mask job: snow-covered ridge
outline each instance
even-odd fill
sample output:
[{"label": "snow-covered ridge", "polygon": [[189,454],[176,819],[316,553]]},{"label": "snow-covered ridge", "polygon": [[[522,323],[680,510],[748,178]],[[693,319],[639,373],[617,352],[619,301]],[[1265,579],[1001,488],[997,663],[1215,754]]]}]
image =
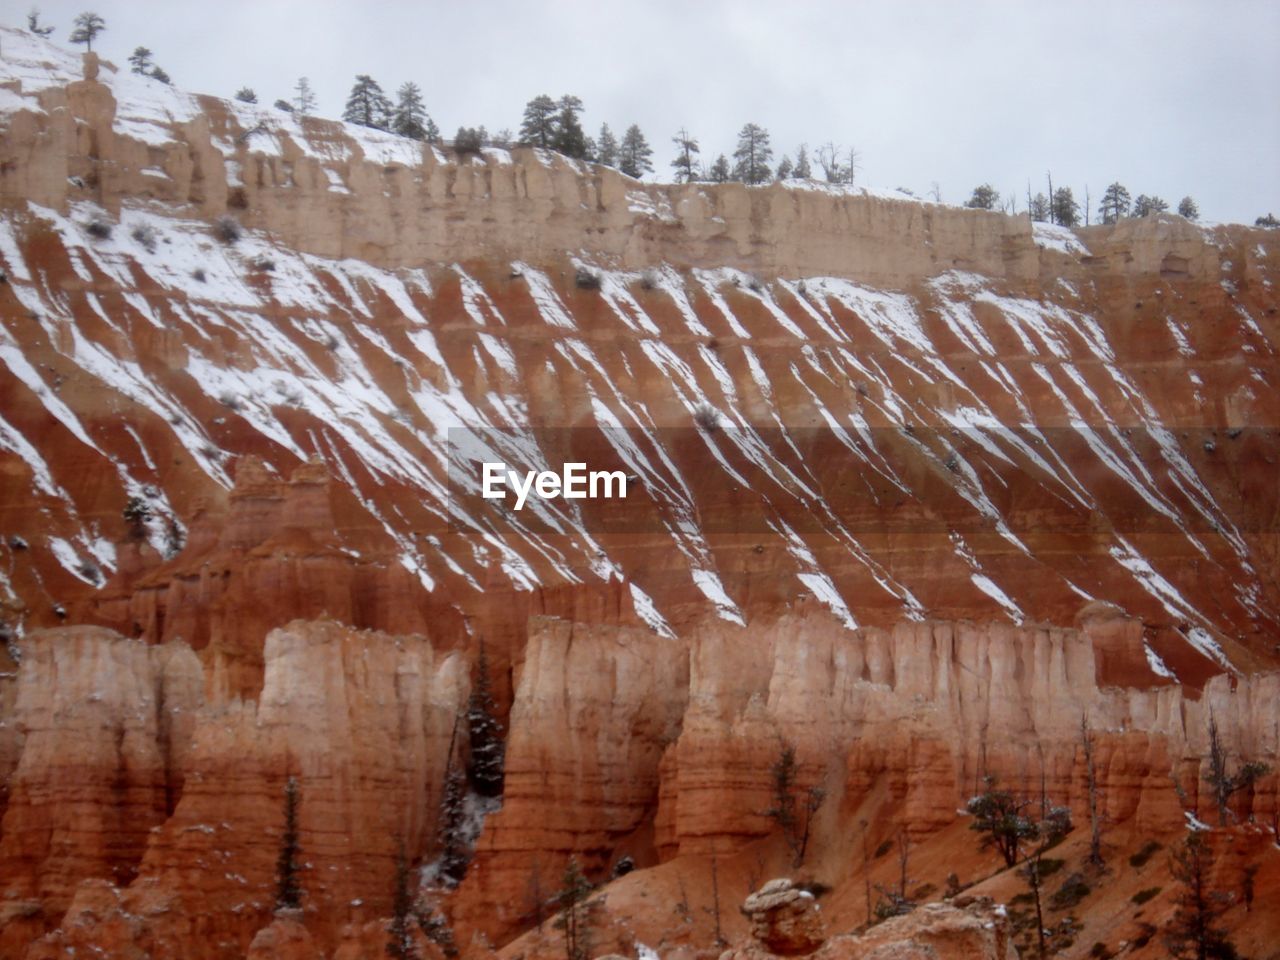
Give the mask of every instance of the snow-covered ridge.
[{"label": "snow-covered ridge", "polygon": [[[29,494],[67,531],[42,542],[53,563],[87,585],[99,586],[114,565],[110,531],[84,518],[75,479],[57,466],[59,446],[83,446],[118,478],[121,497],[144,496],[158,520],[147,530],[158,550],[179,512],[167,499],[161,464],[177,449],[214,485],[227,487],[236,454],[252,446],[283,477],[298,463],[319,457],[364,506],[424,588],[475,596],[492,566],[519,588],[625,577],[636,616],[661,634],[673,633],[671,568],[655,579],[577,507],[543,504],[530,524],[480,510],[451,493],[451,483],[476,460],[498,459],[539,469],[553,461],[542,427],[563,409],[547,403],[547,384],[588,397],[588,426],[641,485],[647,508],[670,541],[686,582],[720,618],[744,625],[751,615],[720,555],[721,526],[703,513],[724,487],[749,491],[759,518],[754,529],[784,551],[794,594],[811,596],[850,629],[886,605],[908,620],[932,615],[932,580],[899,573],[892,549],[865,529],[864,507],[917,501],[948,517],[946,574],[970,608],[1017,622],[1035,618],[1045,590],[1081,600],[1116,597],[1119,584],[1150,598],[1141,605],[1188,625],[1186,647],[1224,669],[1232,662],[1221,641],[1221,603],[1235,605],[1240,618],[1268,615],[1269,602],[1250,543],[1202,470],[1200,452],[1173,432],[1074,288],[1060,302],[1017,295],[987,277],[953,271],[910,294],[825,276],[767,281],[737,269],[623,271],[578,255],[555,264],[511,263],[494,277],[458,262],[397,270],[302,253],[252,229],[231,245],[217,239],[210,225],[157,204],[129,204],[117,216],[80,201],[65,214],[33,204],[0,218],[0,259],[19,312],[4,313],[0,356],[26,408],[41,410],[50,427],[33,433],[0,410],[0,446],[29,470]],[[1018,526],[1011,508],[1031,490],[1071,516],[1116,515],[1103,567],[1087,572],[1040,550],[1041,531]],[[1235,588],[1211,610],[1182,568],[1147,550],[1125,516],[1136,507],[1157,519],[1192,552],[1226,572]],[[89,429],[84,411],[61,398],[50,369],[123,406],[115,429]],[[1178,326],[1165,328],[1170,355],[1210,365],[1210,345]],[[1270,343],[1244,304],[1233,306],[1234,338],[1269,358]],[[181,364],[159,363],[151,345],[161,332],[181,342]],[[1153,676],[1171,671],[1172,651],[1148,649]],[[31,256],[32,237],[53,235],[53,258]],[[423,529],[462,531],[464,539],[420,535]],[[596,279],[586,290],[573,279],[585,271]],[[815,443],[840,452],[812,459]]]}]

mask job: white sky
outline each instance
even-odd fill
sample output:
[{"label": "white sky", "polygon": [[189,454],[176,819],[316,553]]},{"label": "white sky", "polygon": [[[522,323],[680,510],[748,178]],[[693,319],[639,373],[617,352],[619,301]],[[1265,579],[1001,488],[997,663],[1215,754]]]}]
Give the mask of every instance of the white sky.
[{"label": "white sky", "polygon": [[[855,144],[861,154],[860,182],[879,187],[905,186],[923,195],[936,180],[946,201],[961,202],[980,181],[1016,194],[1023,210],[1027,180],[1042,191],[1046,169],[1081,200],[1087,183],[1095,207],[1104,186],[1114,180],[1175,203],[1190,192],[1206,219],[1248,222],[1280,207],[1280,6],[1276,0],[933,0],[810,0],[511,0],[347,2],[312,0],[220,0],[216,3],[143,0],[44,0],[37,5],[64,45],[73,15],[87,8],[102,14],[109,28],[95,47],[119,64],[141,43],[185,90],[230,96],[242,85],[253,86],[264,103],[290,96],[297,76],[308,75],[320,98],[320,115],[338,116],[355,73],[371,73],[390,94],[405,79],[420,83],[429,111],[447,137],[460,125],[518,129],[525,101],[538,94],[576,93],[585,102],[584,124],[593,136],[604,120],[618,133],[638,122],[654,147],[658,179],[670,179],[671,136],[683,125],[700,140],[706,162],[732,149],[741,124],[754,121],[770,130],[776,158],[801,142]],[[26,0],[5,0],[2,22],[25,25]]]}]

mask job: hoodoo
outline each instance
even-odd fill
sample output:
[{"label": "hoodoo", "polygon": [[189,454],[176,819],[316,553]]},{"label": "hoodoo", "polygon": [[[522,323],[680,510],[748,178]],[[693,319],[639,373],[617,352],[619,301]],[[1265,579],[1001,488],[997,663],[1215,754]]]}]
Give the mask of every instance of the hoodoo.
[{"label": "hoodoo", "polygon": [[17,29],[0,32],[0,955],[20,960],[98,956],[198,960],[262,957],[423,957],[876,957],[1163,957],[1196,889],[1242,956],[1266,957],[1280,939],[1280,482],[1280,235],[1160,213],[1076,229],[884,191],[792,178],[765,184],[651,183],[533,146],[460,148],[252,103],[193,94]]}]

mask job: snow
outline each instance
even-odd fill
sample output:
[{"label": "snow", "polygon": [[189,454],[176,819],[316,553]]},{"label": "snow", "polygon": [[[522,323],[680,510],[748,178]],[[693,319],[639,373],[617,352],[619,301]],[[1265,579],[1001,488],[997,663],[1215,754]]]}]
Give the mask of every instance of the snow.
[{"label": "snow", "polygon": [[676,635],[665,619],[658,611],[652,599],[632,581],[629,585],[634,611],[654,632],[663,637],[674,639]]},{"label": "snow", "polygon": [[691,569],[691,574],[694,584],[713,605],[720,618],[744,627],[745,620],[739,607],[730,599],[717,575],[711,569]]},{"label": "snow", "polygon": [[1153,672],[1162,677],[1172,679],[1176,681],[1177,677],[1167,666],[1162,659],[1150,645],[1144,641],[1144,652],[1149,665]]},{"label": "snow", "polygon": [[1089,251],[1071,229],[1065,226],[1038,221],[1033,221],[1032,226],[1035,243],[1040,247],[1070,256],[1078,255],[1089,256]]},{"label": "snow", "polygon": [[1187,829],[1193,832],[1199,832],[1212,830],[1209,826],[1201,821],[1190,811],[1184,811]]},{"label": "snow", "polygon": [[576,330],[577,326],[558,296],[546,275],[521,262],[514,262],[511,267],[525,279],[528,291],[542,318],[547,324],[564,329]]}]

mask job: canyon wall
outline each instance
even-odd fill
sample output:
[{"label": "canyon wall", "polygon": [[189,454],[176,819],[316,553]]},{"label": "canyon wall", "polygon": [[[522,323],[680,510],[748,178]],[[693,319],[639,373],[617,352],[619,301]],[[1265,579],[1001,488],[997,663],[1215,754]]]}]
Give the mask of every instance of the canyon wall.
[{"label": "canyon wall", "polygon": [[[1156,216],[1074,231],[888,193],[814,183],[654,185],[529,148],[467,156],[351,125],[184,93],[5,28],[0,65],[0,530],[0,954],[32,960],[80,955],[381,957],[400,846],[467,957],[564,955],[547,906],[572,858],[596,882],[602,946],[687,958],[714,947],[708,891],[729,934],[746,934],[734,905],[776,873],[802,872],[834,925],[867,923],[873,883],[892,883],[889,849],[906,837],[922,887],[1001,882],[963,807],[991,775],[1020,798],[1070,805],[1078,825],[1062,856],[1077,859],[1090,796],[1080,723],[1088,724],[1112,874],[1118,887],[1074,918],[1100,943],[1135,942],[1128,883],[1174,887],[1166,866],[1126,867],[1129,855],[1211,825],[1225,884],[1254,867],[1259,891],[1280,891],[1276,854],[1280,616],[1280,407],[1275,232]],[[482,642],[506,747],[502,803],[467,798],[473,860],[457,891],[437,882],[442,781],[467,755],[465,711]],[[534,469],[576,460],[629,475],[626,502],[540,505],[524,514],[477,497],[474,466],[487,458]],[[799,791],[822,790],[800,865],[771,815],[776,764],[794,747]],[[288,778],[300,785],[301,911],[273,909]],[[1234,796],[1220,829],[1206,760],[1211,717],[1233,768],[1257,759],[1273,770]],[[1237,901],[1232,921],[1258,944],[1277,931]]]}]

